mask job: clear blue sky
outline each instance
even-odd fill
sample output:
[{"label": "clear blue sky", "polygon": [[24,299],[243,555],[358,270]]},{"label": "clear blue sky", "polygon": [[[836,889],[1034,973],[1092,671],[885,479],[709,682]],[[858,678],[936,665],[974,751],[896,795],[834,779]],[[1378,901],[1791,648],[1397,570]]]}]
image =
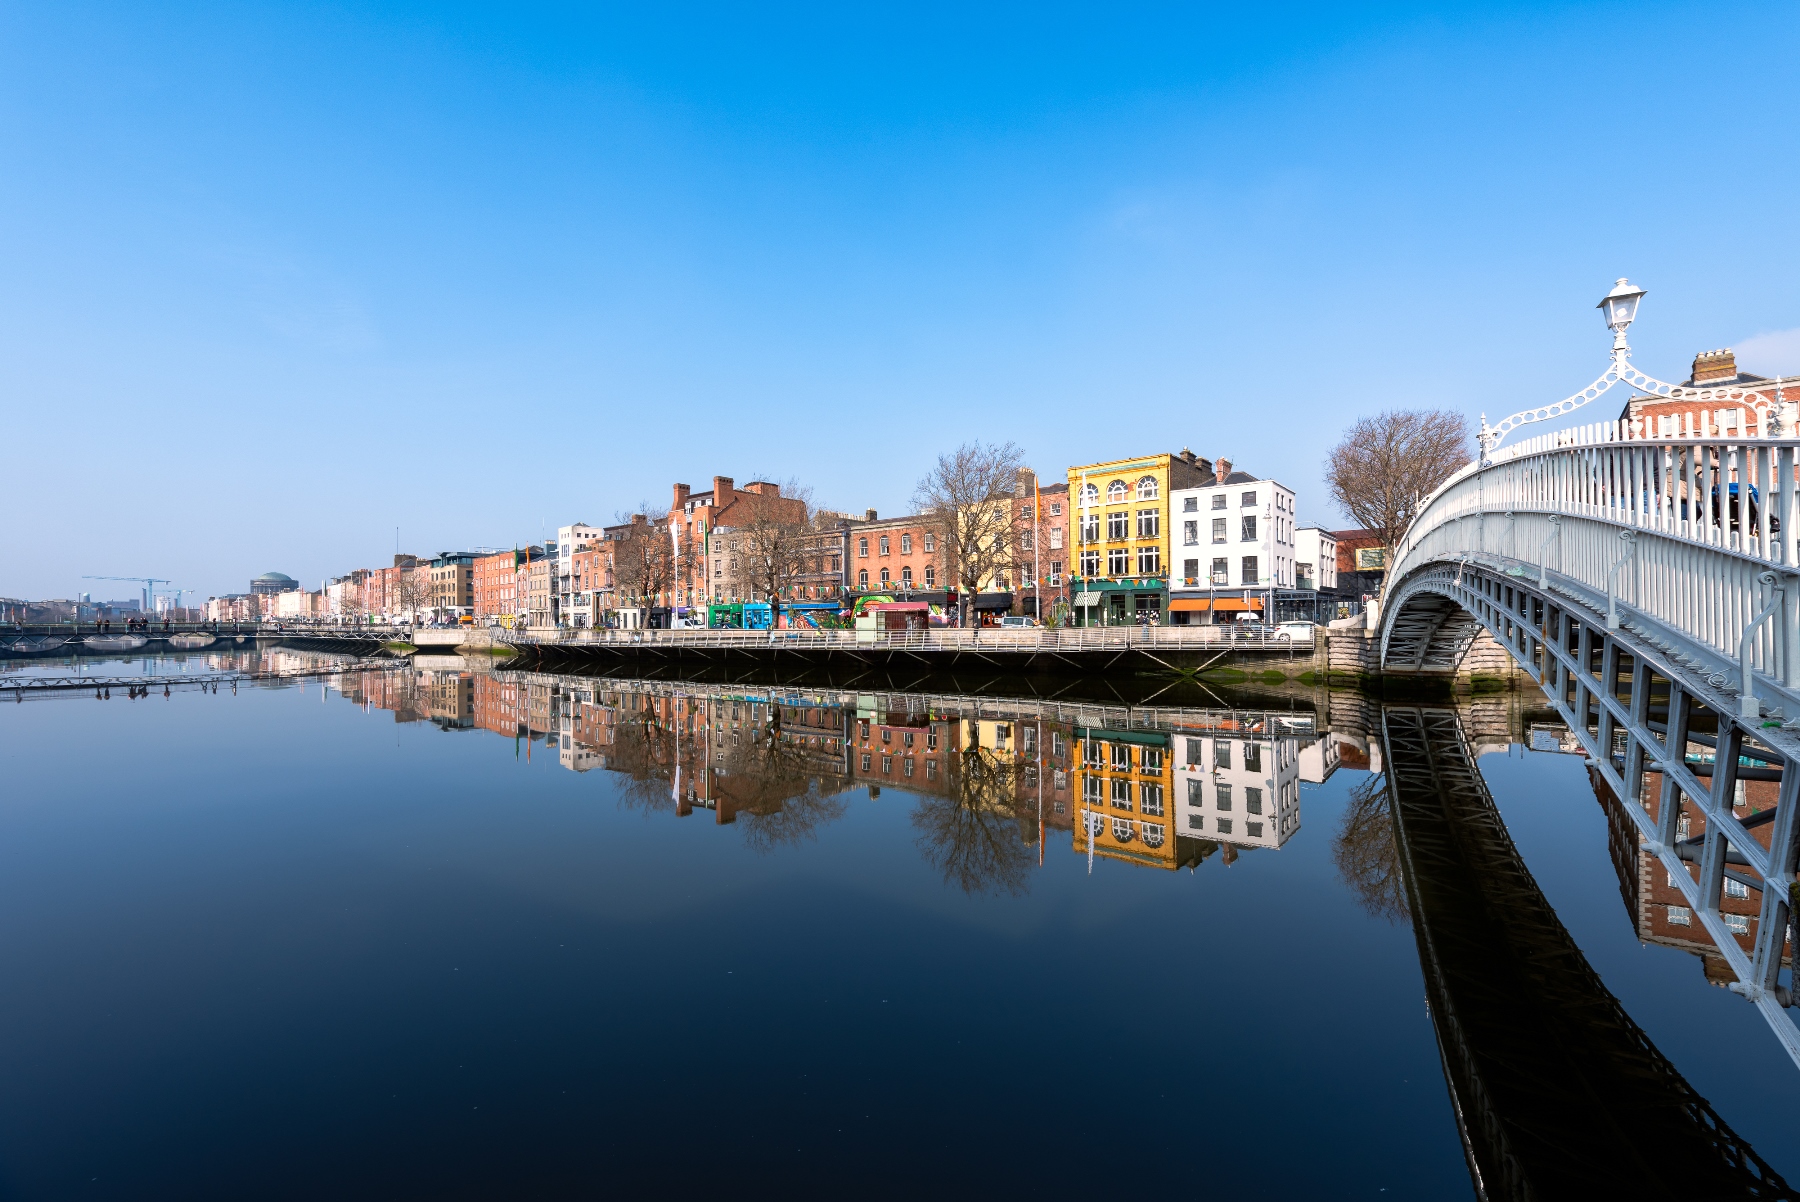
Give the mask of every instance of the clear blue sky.
[{"label": "clear blue sky", "polygon": [[532,541],[542,528],[667,499],[670,482],[800,476],[832,507],[899,512],[937,452],[968,438],[1018,440],[1039,469],[1187,445],[1297,487],[1303,520],[1335,521],[1320,485],[1322,455],[1353,417],[1389,406],[1445,405],[1493,416],[1574,392],[1604,368],[1608,340],[1593,304],[1620,274],[1650,289],[1633,337],[1641,367],[1680,380],[1694,351],[1733,344],[1750,370],[1800,370],[1800,296],[1796,292],[1800,9],[1789,3],[1150,7],[692,6],[85,5],[0,2],[0,407],[6,438],[0,596],[70,596],[84,574],[155,573],[207,596],[275,568],[308,582],[388,559],[396,525],[409,552]]}]

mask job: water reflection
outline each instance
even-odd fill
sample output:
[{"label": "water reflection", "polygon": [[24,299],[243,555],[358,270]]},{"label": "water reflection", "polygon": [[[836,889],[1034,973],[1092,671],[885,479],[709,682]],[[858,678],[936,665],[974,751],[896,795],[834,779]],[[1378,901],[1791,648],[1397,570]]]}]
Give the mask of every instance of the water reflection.
[{"label": "water reflection", "polygon": [[622,796],[631,807],[683,817],[709,812],[717,824],[739,824],[748,847],[764,852],[811,837],[847,812],[846,792],[892,789],[912,798],[911,822],[920,852],[948,883],[970,894],[1023,894],[1056,831],[1080,854],[1160,869],[1193,868],[1216,854],[1228,864],[1245,851],[1278,849],[1300,829],[1300,783],[1323,783],[1337,768],[1341,754],[1308,708],[1273,710],[1065,703],[1037,698],[620,679],[553,673],[477,670],[443,656],[454,669],[429,662],[419,671],[343,676],[335,686],[370,709],[392,710],[397,721],[429,721],[446,730],[483,730],[513,738],[529,756],[540,746],[571,771],[603,770],[623,778]]}]

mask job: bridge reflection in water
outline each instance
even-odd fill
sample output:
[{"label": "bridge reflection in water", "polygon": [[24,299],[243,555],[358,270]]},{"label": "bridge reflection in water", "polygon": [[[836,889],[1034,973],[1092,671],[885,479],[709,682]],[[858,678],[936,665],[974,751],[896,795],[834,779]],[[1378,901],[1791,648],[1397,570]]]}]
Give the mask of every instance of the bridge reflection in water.
[{"label": "bridge reflection in water", "polygon": [[1447,1084],[1478,1197],[1515,1199],[1565,1196],[1675,1198],[1789,1198],[1798,1196],[1734,1133],[1638,1028],[1581,954],[1520,858],[1482,779],[1454,710],[1392,707],[1381,718],[1395,841]]}]

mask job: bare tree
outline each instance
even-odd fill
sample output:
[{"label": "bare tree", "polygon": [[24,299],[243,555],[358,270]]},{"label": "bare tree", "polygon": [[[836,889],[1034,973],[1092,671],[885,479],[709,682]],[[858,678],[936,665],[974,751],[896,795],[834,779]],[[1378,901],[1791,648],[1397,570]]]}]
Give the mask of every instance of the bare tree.
[{"label": "bare tree", "polygon": [[942,871],[945,880],[972,895],[1001,892],[1018,897],[1029,891],[1035,838],[1019,807],[1018,789],[1026,764],[1002,759],[992,751],[970,746],[957,759],[957,772],[947,794],[920,794],[911,818],[916,834],[915,843],[929,864]]},{"label": "bare tree", "polygon": [[428,569],[415,565],[402,565],[398,573],[390,595],[398,611],[406,615],[410,621],[417,622],[416,611],[425,604],[429,594]]},{"label": "bare tree", "polygon": [[624,529],[613,539],[611,548],[615,595],[620,600],[632,598],[642,605],[673,590],[678,570],[676,550],[668,528],[666,510],[645,506],[635,513],[616,515]]},{"label": "bare tree", "polygon": [[1392,923],[1410,921],[1389,802],[1384,777],[1372,774],[1353,788],[1331,850],[1340,874],[1367,913]]},{"label": "bare tree", "polygon": [[980,586],[1011,565],[1014,518],[1013,495],[1024,459],[1022,450],[1012,442],[997,446],[975,441],[940,457],[931,472],[917,486],[914,501],[939,540],[939,556],[947,576],[959,585],[959,624],[966,622],[972,598]]},{"label": "bare tree", "polygon": [[1400,539],[1422,500],[1456,470],[1471,461],[1469,425],[1465,416],[1446,410],[1406,411],[1392,410],[1358,420],[1331,451],[1326,464],[1326,479],[1332,498],[1350,518],[1378,535],[1383,547],[1391,547]]},{"label": "bare tree", "polygon": [[811,564],[820,552],[815,536],[818,512],[812,500],[812,490],[792,479],[772,492],[751,492],[736,499],[730,507],[729,524],[718,529],[729,549],[730,577],[740,595],[752,600],[759,594],[770,602],[772,628],[780,625],[782,598],[788,595],[799,578],[811,574]]}]

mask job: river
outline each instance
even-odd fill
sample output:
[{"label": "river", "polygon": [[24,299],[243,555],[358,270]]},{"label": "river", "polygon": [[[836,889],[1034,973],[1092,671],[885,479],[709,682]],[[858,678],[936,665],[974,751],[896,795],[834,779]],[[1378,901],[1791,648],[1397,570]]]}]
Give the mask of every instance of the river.
[{"label": "river", "polygon": [[[1114,702],[1045,700],[1042,688],[938,679],[887,692],[854,682],[635,680],[461,667],[456,659],[339,670],[320,657],[269,649],[101,662],[13,661],[2,678],[92,676],[96,685],[0,699],[7,786],[0,804],[0,1190],[7,1198],[585,1197],[738,1193],[844,1197],[1109,1197],[1170,1191],[1224,1198],[1447,1198],[1473,1189],[1428,989],[1381,784],[1380,707],[1345,695],[1129,683]],[[1708,982],[1704,957],[1651,929],[1629,847],[1554,726],[1508,693],[1460,703],[1458,721],[1517,852],[1586,962],[1675,1071],[1774,1172],[1800,1173],[1794,1068],[1752,1007]]]}]

